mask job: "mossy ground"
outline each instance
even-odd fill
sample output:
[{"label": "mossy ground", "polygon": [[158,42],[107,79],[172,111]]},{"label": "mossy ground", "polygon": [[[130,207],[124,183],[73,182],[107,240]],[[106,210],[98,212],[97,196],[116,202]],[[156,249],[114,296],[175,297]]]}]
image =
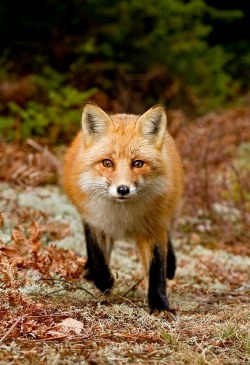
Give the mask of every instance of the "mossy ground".
[{"label": "mossy ground", "polygon": [[[33,268],[23,271],[25,280],[7,288],[1,285],[1,316],[3,320],[0,329],[0,365],[35,364],[63,365],[70,364],[156,364],[212,364],[246,364],[250,362],[250,346],[249,327],[250,309],[248,300],[250,292],[249,277],[250,258],[243,255],[236,255],[222,249],[210,248],[202,243],[202,236],[192,236],[188,241],[179,235],[175,241],[178,260],[178,267],[175,279],[168,282],[168,291],[171,304],[177,311],[176,318],[169,317],[159,318],[149,315],[145,297],[141,266],[135,249],[130,243],[117,242],[112,257],[111,266],[116,282],[112,292],[107,296],[103,295],[90,283],[81,277],[72,281],[63,279],[60,273],[54,276],[54,281],[42,281],[41,273]],[[46,227],[54,226],[54,230],[42,231],[42,246],[52,245],[71,250],[80,255],[85,255],[85,250],[80,219],[75,210],[58,188],[54,186],[36,187],[26,189],[14,188],[4,183],[0,185],[1,211],[4,217],[5,222],[1,232],[0,239],[7,244],[11,239],[11,231],[17,223],[23,224],[32,217],[40,224],[46,222]],[[58,327],[64,318],[73,318],[82,323],[83,327],[80,333],[72,332],[63,333]],[[14,295],[23,295],[30,303],[11,301],[9,296],[6,300],[6,290]],[[92,295],[82,290],[87,289]]]}]

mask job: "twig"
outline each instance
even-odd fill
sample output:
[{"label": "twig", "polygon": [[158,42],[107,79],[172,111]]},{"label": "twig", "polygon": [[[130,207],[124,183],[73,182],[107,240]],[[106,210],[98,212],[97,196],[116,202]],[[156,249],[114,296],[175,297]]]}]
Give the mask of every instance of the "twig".
[{"label": "twig", "polygon": [[43,153],[49,160],[54,167],[56,168],[58,173],[61,174],[62,168],[61,162],[60,162],[58,158],[53,155],[48,149],[43,147],[33,140],[29,138],[26,142],[27,144],[39,152]]},{"label": "twig", "polygon": [[123,295],[122,293],[122,297],[124,297],[131,291],[138,287],[138,285],[143,281],[142,277],[139,281],[134,284],[133,283],[133,287],[132,285]]},{"label": "twig", "polygon": [[20,315],[17,319],[12,325],[9,329],[0,340],[0,343],[2,343],[12,331],[17,325],[23,317],[21,316]]},{"label": "twig", "polygon": [[[72,286],[73,286],[74,289],[82,290],[84,291],[91,296],[95,298],[96,298],[94,294],[93,294],[89,291],[81,286],[79,286],[75,284],[62,279],[45,278],[42,278],[37,281],[45,281],[62,282],[68,284]],[[68,290],[66,289],[59,289],[62,290]],[[54,292],[53,292],[51,293],[56,293]],[[49,294],[51,294],[50,292]]]},{"label": "twig", "polygon": [[65,288],[61,289],[59,289],[48,293],[44,295],[46,296],[46,297],[57,293],[63,291],[68,290]]},{"label": "twig", "polygon": [[149,315],[144,309],[138,306],[134,303],[128,299],[123,297],[124,296],[118,295],[120,294],[115,294],[115,296],[120,297],[118,298],[122,299],[126,301],[136,308],[137,308],[143,312],[145,314]]}]

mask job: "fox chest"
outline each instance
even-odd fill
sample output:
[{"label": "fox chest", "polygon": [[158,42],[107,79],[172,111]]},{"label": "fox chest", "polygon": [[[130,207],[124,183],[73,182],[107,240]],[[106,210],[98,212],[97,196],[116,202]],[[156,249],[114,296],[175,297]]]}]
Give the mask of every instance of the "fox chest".
[{"label": "fox chest", "polygon": [[100,201],[98,202],[90,201],[85,208],[85,213],[83,213],[83,217],[85,221],[97,230],[102,232],[110,236],[115,240],[131,240],[135,239],[141,232],[145,232],[145,230],[148,225],[148,217],[144,209],[140,205],[132,204],[125,202],[114,202]]}]

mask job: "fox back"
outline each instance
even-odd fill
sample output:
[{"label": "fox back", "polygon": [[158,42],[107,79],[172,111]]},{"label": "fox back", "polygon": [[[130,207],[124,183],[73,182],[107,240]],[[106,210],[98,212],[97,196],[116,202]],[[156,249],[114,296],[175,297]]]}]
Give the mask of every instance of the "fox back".
[{"label": "fox back", "polygon": [[[103,251],[104,263],[108,265],[110,253],[106,255],[107,241],[122,240],[120,239],[136,242],[140,252],[145,272],[146,274],[150,269],[150,263],[154,258],[154,251],[155,243],[159,243],[164,256],[167,255],[167,244],[172,222],[178,210],[183,186],[181,161],[172,138],[166,130],[167,120],[165,109],[160,105],[154,106],[141,116],[123,114],[109,115],[96,105],[88,102],[84,107],[82,119],[82,129],[76,137],[66,155],[64,167],[63,182],[65,191],[78,210],[98,247]],[[88,257],[93,245],[89,248],[87,241]],[[105,235],[105,243],[101,242]],[[161,306],[155,309],[161,310]]]}]

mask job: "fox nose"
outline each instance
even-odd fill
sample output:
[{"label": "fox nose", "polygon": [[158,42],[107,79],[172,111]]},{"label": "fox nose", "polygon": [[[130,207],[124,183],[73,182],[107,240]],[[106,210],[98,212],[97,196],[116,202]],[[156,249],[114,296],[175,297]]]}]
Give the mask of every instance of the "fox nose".
[{"label": "fox nose", "polygon": [[119,185],[117,188],[117,193],[123,196],[129,194],[130,190],[130,188],[128,186],[124,185]]}]

